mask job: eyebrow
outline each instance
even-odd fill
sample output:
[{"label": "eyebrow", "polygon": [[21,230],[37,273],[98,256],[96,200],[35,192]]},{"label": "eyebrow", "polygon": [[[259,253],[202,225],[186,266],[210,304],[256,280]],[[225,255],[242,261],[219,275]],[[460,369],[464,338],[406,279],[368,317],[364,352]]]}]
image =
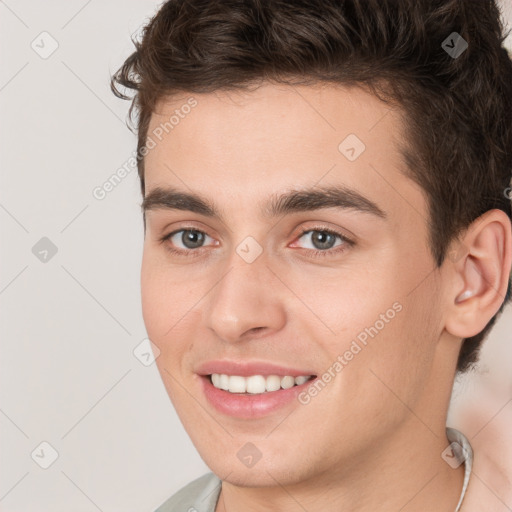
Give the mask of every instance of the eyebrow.
[{"label": "eyebrow", "polygon": [[[271,197],[260,209],[262,216],[271,219],[279,216],[293,213],[313,211],[330,208],[335,208],[343,210],[352,210],[373,215],[386,220],[387,215],[377,204],[355,190],[345,186],[324,186],[305,189],[294,189]],[[179,210],[188,211],[224,221],[223,216],[215,204],[199,194],[186,192],[170,187],[156,187],[145,196],[141,205],[144,215],[146,211],[158,209]]]}]

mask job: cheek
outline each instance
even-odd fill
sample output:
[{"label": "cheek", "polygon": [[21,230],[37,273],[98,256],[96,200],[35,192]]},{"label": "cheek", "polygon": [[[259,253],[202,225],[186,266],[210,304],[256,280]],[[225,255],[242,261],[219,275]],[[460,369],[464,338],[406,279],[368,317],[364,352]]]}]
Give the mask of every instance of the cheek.
[{"label": "cheek", "polygon": [[[368,337],[368,344],[363,350],[359,359],[358,368],[354,369],[362,390],[366,387],[372,388],[360,393],[359,399],[363,400],[365,395],[377,397],[380,402],[377,407],[386,406],[382,409],[394,410],[396,415],[407,414],[407,409],[403,407],[403,402],[412,407],[421,396],[428,383],[435,357],[439,327],[439,315],[427,298],[426,289],[422,293],[399,297],[401,310],[372,337]],[[383,325],[375,322],[372,326],[378,328]]]},{"label": "cheek", "polygon": [[[312,326],[320,321],[328,328],[332,336],[327,336],[326,340],[331,340],[333,348],[340,349],[360,333],[364,342],[365,331],[377,323],[378,331],[386,330],[398,314],[393,307],[399,294],[390,289],[390,284],[387,280],[372,273],[347,269],[336,270],[331,273],[321,273],[297,276],[294,287],[299,291],[298,296],[306,307],[311,311],[312,315],[306,315],[307,320]],[[380,319],[381,315],[385,315],[386,324]]]},{"label": "cheek", "polygon": [[141,301],[143,320],[149,337],[159,348],[163,352],[167,351],[172,344],[165,342],[174,337],[176,329],[175,325],[183,314],[180,297],[180,287],[174,284],[170,273],[157,255],[152,251],[145,249],[142,260],[141,275]]},{"label": "cheek", "polygon": [[155,269],[153,259],[145,248],[143,255],[141,271],[141,302],[143,318],[149,337],[153,340],[153,336],[159,337],[156,335],[162,331],[163,316],[161,310],[161,305],[165,303],[164,289],[159,284],[159,273]]},{"label": "cheek", "polygon": [[316,336],[326,351],[332,365],[338,360],[344,369],[337,365],[337,370],[345,376],[341,379],[360,384],[359,393],[353,389],[347,393],[357,395],[358,400],[373,395],[368,387],[386,387],[378,381],[377,375],[394,389],[410,389],[414,395],[419,391],[412,388],[414,377],[422,383],[427,377],[434,357],[436,337],[440,328],[439,316],[432,304],[435,293],[431,283],[425,282],[417,291],[411,292],[420,280],[418,276],[400,274],[399,269],[382,265],[367,273],[346,272],[341,276],[335,276],[331,279],[312,279],[303,277],[301,285],[304,301],[330,329],[331,333],[326,336]]},{"label": "cheek", "polygon": [[164,364],[168,369],[175,368],[182,364],[186,352],[190,351],[192,347],[190,340],[196,336],[196,330],[200,325],[200,315],[201,309],[198,303],[200,297],[204,294],[198,285],[186,277],[183,270],[171,269],[163,256],[156,252],[146,249],[143,255],[141,271],[141,302],[143,319],[148,336],[151,340],[160,350],[160,356],[156,361],[158,366]]}]

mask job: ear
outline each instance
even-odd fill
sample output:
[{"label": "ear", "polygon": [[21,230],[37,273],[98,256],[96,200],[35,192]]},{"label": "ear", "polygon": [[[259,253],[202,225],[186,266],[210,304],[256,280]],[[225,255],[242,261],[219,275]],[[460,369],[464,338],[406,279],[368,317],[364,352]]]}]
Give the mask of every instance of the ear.
[{"label": "ear", "polygon": [[482,331],[504,302],[510,277],[512,260],[512,225],[509,218],[503,210],[494,209],[486,212],[471,224],[462,239],[454,242],[449,254],[458,256],[451,259],[453,275],[448,297],[448,307],[445,311],[445,329],[453,335],[460,338],[468,338],[476,335]]}]

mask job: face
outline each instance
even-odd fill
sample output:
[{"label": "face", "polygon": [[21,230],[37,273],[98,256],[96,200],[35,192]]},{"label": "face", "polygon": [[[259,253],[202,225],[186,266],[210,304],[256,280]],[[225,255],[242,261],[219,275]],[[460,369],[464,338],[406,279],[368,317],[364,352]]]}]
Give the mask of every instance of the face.
[{"label": "face", "polygon": [[[417,416],[433,427],[446,425],[437,410],[447,400],[435,369],[443,323],[439,297],[442,282],[427,245],[427,204],[420,188],[403,175],[405,167],[397,147],[403,135],[400,115],[363,90],[322,85],[294,87],[267,83],[255,91],[185,95],[160,103],[148,130],[152,146],[145,159],[146,228],[141,279],[143,316],[149,337],[161,352],[156,363],[170,399],[198,452],[213,472],[232,483],[262,486],[286,485],[331,475],[335,479],[374,458],[381,446],[391,446],[399,431],[417,428]],[[198,196],[205,204],[185,198],[187,194]],[[306,382],[291,377],[313,377]],[[415,416],[404,403],[414,407]]]}]

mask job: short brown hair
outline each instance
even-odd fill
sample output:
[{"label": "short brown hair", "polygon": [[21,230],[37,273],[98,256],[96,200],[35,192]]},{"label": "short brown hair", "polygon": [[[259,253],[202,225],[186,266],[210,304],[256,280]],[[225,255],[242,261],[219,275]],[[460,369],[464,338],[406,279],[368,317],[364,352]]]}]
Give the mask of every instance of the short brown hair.
[{"label": "short brown hair", "polygon": [[[494,0],[168,0],[145,26],[140,41],[132,39],[136,49],[112,77],[111,88],[118,98],[131,99],[119,90],[118,85],[136,91],[128,115],[138,112],[138,169],[142,193],[144,197],[144,160],[141,151],[145,146],[150,118],[158,101],[179,92],[206,93],[222,90],[247,89],[263,80],[291,85],[324,82],[367,87],[382,100],[397,103],[403,110],[408,135],[407,146],[400,148],[408,167],[407,176],[423,188],[429,207],[429,247],[438,268],[445,260],[450,246],[476,218],[494,207],[512,217],[510,199],[507,195],[512,168],[512,61],[503,45],[506,35]],[[511,279],[499,311],[479,334],[464,340],[457,364],[457,371],[465,371],[477,361],[480,345],[511,297]],[[449,51],[454,48],[460,49],[460,56]]]}]

